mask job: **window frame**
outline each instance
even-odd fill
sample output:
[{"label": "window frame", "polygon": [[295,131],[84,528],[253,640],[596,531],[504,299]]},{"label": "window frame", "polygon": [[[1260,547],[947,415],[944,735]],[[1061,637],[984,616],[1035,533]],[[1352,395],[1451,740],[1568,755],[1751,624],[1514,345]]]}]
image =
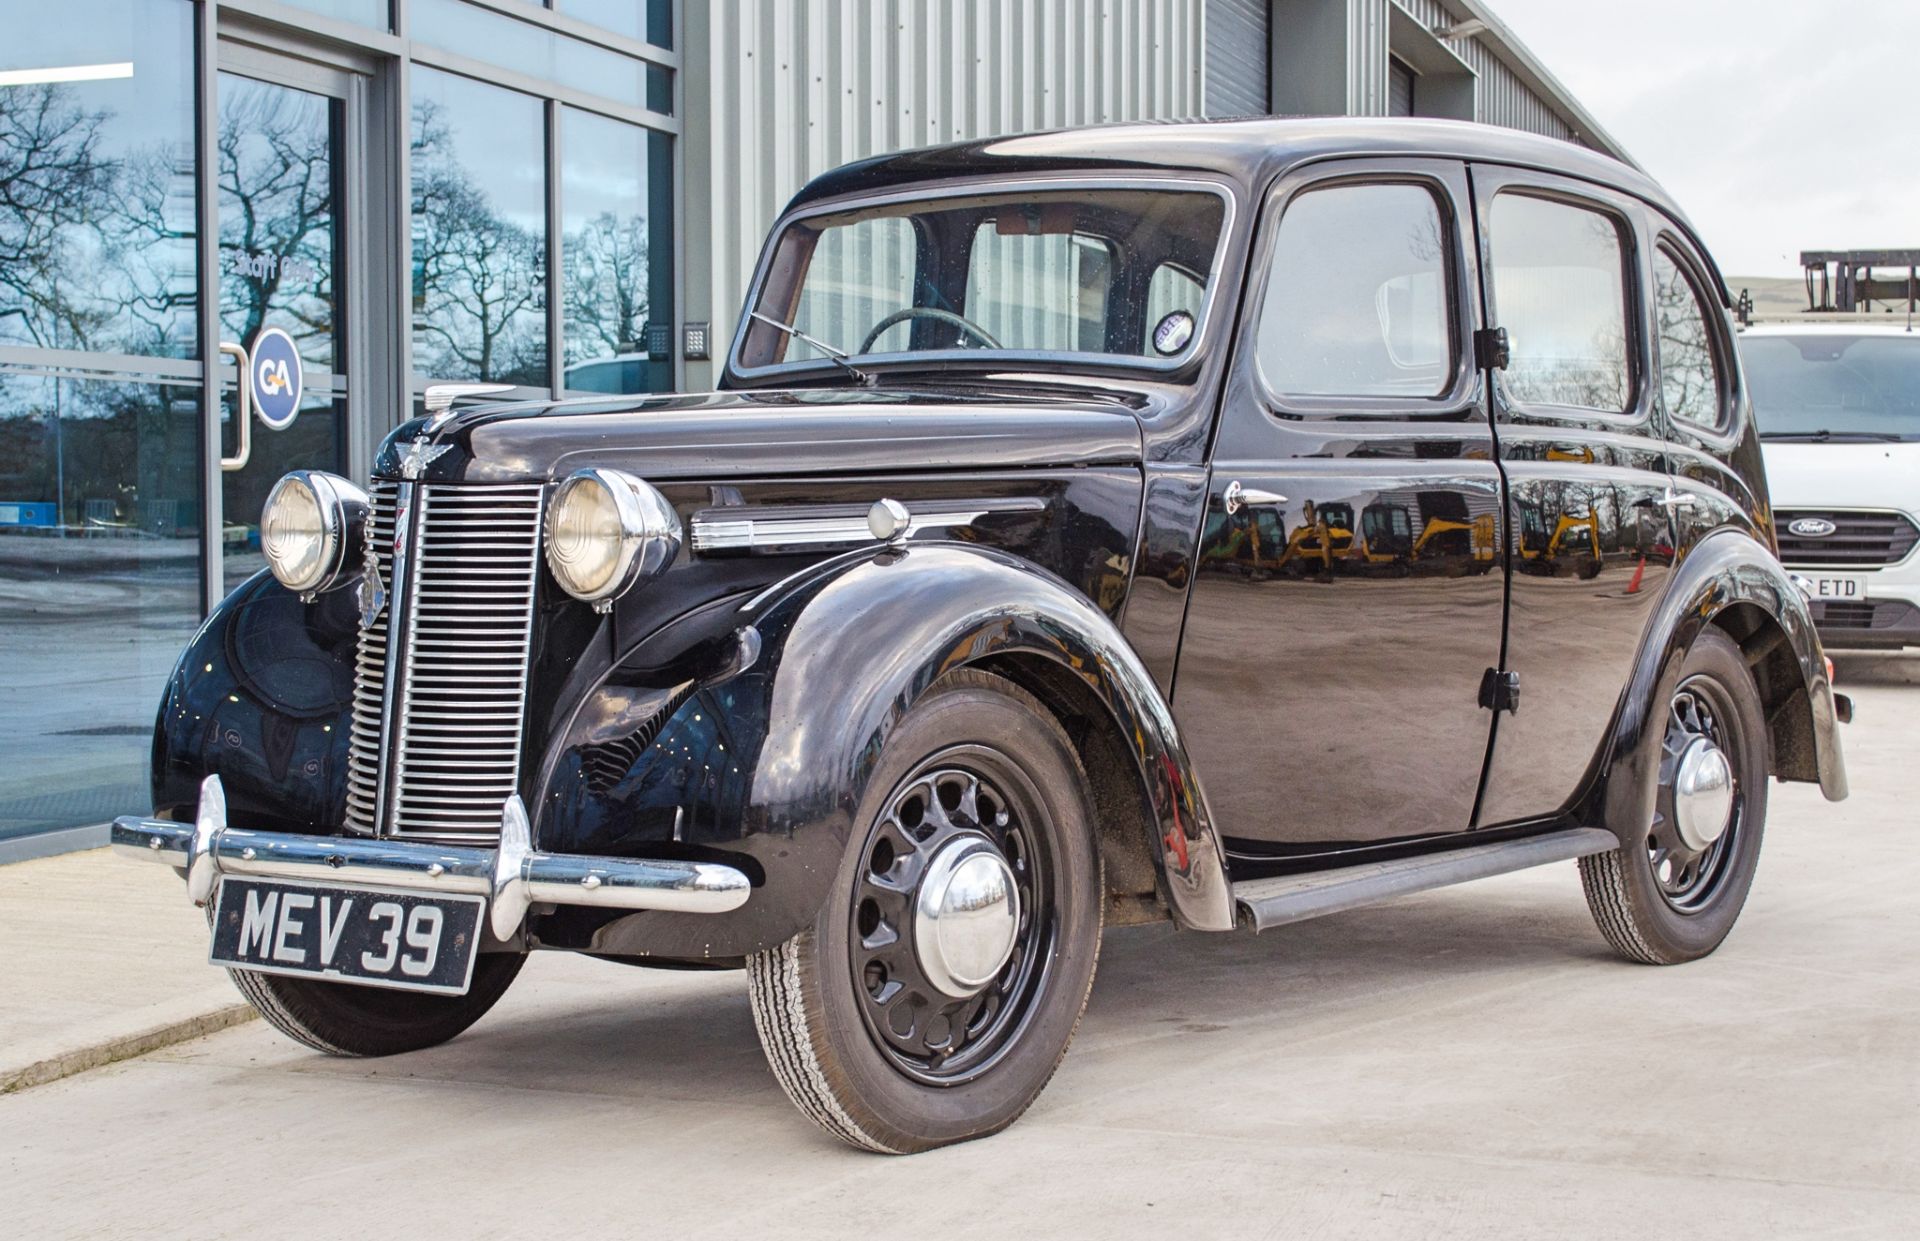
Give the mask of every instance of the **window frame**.
[{"label": "window frame", "polygon": [[[1318,161],[1283,175],[1266,194],[1261,236],[1252,251],[1239,344],[1252,388],[1270,416],[1285,421],[1323,419],[1368,419],[1410,421],[1449,419],[1482,403],[1481,378],[1472,350],[1472,333],[1479,324],[1479,255],[1465,243],[1473,229],[1466,163],[1445,158],[1359,159]],[[1434,194],[1447,235],[1449,340],[1452,358],[1451,381],[1441,394],[1430,396],[1330,395],[1284,394],[1274,385],[1260,361],[1258,342],[1275,265],[1274,260],[1286,209],[1302,194],[1343,185],[1417,185]]]},{"label": "window frame", "polygon": [[1651,309],[1646,285],[1652,274],[1643,225],[1643,204],[1598,185],[1517,167],[1475,165],[1476,213],[1484,298],[1488,324],[1503,328],[1495,286],[1492,217],[1493,205],[1501,194],[1509,193],[1561,203],[1609,217],[1621,238],[1623,307],[1629,377],[1628,398],[1622,411],[1515,399],[1501,371],[1494,371],[1493,394],[1495,423],[1529,420],[1558,424],[1585,423],[1615,429],[1650,430],[1656,401],[1651,380],[1655,365],[1649,328]]},{"label": "window frame", "polygon": [[1059,366],[1092,373],[1182,375],[1202,363],[1209,343],[1223,330],[1216,323],[1231,316],[1221,305],[1222,289],[1233,281],[1228,269],[1239,200],[1231,181],[1208,175],[1075,175],[1020,178],[970,177],[877,193],[855,192],[824,199],[784,213],[767,232],[724,358],[724,374],[752,383],[783,376],[799,379],[827,372],[840,373],[832,361],[817,359],[749,366],[742,359],[751,322],[748,312],[759,308],[786,233],[792,226],[820,216],[837,215],[866,208],[988,195],[1084,191],[1133,190],[1213,194],[1221,203],[1223,212],[1207,289],[1194,337],[1180,353],[1168,358],[1131,355],[1029,350],[984,351],[976,349],[917,350],[857,357],[862,370],[915,369],[959,363],[977,366],[985,362],[998,371],[1017,371],[1030,366]]},{"label": "window frame", "polygon": [[[1678,415],[1666,408],[1663,389],[1657,399],[1663,416],[1671,427],[1683,430],[1726,448],[1738,439],[1741,428],[1739,413],[1744,386],[1733,343],[1727,329],[1724,305],[1710,292],[1714,287],[1688,240],[1663,220],[1655,220],[1652,246],[1649,250],[1649,280],[1658,282],[1654,264],[1662,252],[1677,266],[1702,310],[1713,309],[1701,317],[1707,328],[1718,384],[1718,417],[1712,426]],[[1664,363],[1659,354],[1657,320],[1650,320],[1654,359],[1663,388]],[[1657,313],[1650,298],[1649,315]]]}]

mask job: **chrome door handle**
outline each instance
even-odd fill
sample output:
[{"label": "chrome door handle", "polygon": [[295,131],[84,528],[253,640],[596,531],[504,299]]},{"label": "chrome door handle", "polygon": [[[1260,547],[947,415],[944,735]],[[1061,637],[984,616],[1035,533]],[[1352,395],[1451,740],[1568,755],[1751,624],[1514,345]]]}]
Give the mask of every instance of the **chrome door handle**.
[{"label": "chrome door handle", "polygon": [[220,456],[220,466],[223,471],[231,472],[243,469],[250,461],[251,445],[250,426],[252,419],[250,359],[247,349],[237,343],[222,342],[217,346],[220,353],[234,358],[237,366],[236,407],[237,455],[233,457]]},{"label": "chrome door handle", "polygon": [[1228,514],[1236,514],[1243,506],[1258,504],[1279,504],[1287,502],[1287,496],[1265,490],[1245,488],[1239,480],[1233,480],[1226,488],[1223,499],[1225,510]]},{"label": "chrome door handle", "polygon": [[1680,509],[1691,509],[1697,506],[1700,498],[1695,494],[1678,492],[1669,487],[1656,503],[1671,510]]}]

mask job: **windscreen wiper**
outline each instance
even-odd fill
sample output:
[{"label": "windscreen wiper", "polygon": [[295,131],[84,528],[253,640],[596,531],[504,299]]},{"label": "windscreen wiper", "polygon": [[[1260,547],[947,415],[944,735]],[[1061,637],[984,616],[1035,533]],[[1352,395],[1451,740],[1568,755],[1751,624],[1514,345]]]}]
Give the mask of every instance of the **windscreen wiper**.
[{"label": "windscreen wiper", "polygon": [[1901,442],[1906,438],[1898,434],[1878,432],[1835,432],[1826,428],[1812,431],[1796,432],[1762,432],[1760,436],[1762,440],[1824,443],[1834,441],[1885,442]]},{"label": "windscreen wiper", "polygon": [[863,386],[873,386],[875,380],[872,375],[854,366],[848,359],[850,355],[844,351],[816,338],[792,325],[778,320],[757,311],[749,311],[750,317],[777,329],[821,352],[830,361],[845,371]]}]

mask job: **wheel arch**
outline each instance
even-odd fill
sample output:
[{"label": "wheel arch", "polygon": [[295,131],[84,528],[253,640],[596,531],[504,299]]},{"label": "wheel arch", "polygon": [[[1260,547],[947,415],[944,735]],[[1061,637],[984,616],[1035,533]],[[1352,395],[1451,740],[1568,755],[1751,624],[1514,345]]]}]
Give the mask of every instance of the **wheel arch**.
[{"label": "wheel arch", "polygon": [[[1157,915],[1156,890],[1182,927],[1231,930],[1233,909],[1225,862],[1208,809],[1169,708],[1142,663],[1107,615],[1074,588],[1038,566],[997,550],[958,542],[863,550],[811,567],[712,619],[716,645],[737,646],[730,634],[751,632],[752,661],[671,708],[726,736],[727,771],[715,800],[728,807],[714,834],[690,832],[687,843],[729,852],[729,860],[761,877],[745,907],[724,916],[694,916],[652,911],[625,916],[591,932],[595,952],[694,959],[744,956],[778,944],[813,921],[855,832],[857,814],[890,733],[936,682],[952,671],[969,667],[1001,675],[1040,699],[1067,731],[1089,772],[1111,897],[1128,921]],[[648,846],[611,824],[609,837],[587,839],[569,808],[579,764],[567,757],[550,764],[540,842],[550,849],[614,853]],[[640,760],[704,771],[705,752],[673,750]],[[657,736],[674,742],[673,723]]]},{"label": "wheel arch", "polygon": [[1056,717],[1076,750],[1088,777],[1095,813],[1098,848],[1105,873],[1107,905],[1105,923],[1110,926],[1162,920],[1170,915],[1170,903],[1160,891],[1160,872],[1151,843],[1159,836],[1158,817],[1136,763],[1128,752],[1119,721],[1085,682],[1054,661],[1025,652],[1012,652],[984,658],[971,666],[1000,675],[1029,692]]},{"label": "wheel arch", "polygon": [[1651,819],[1662,726],[1659,710],[1673,690],[1686,651],[1704,626],[1716,626],[1739,645],[1754,675],[1768,721],[1770,766],[1779,779],[1818,783],[1828,800],[1844,799],[1848,786],[1827,664],[1803,596],[1774,555],[1746,532],[1725,527],[1702,538],[1686,556],[1648,623],[1616,718],[1600,776],[1578,815],[1626,839]]}]

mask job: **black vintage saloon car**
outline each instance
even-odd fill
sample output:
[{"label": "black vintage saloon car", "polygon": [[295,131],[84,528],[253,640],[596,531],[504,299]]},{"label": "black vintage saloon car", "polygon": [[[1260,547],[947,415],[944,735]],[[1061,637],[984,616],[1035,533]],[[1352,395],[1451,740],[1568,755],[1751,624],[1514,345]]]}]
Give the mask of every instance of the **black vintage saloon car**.
[{"label": "black vintage saloon car", "polygon": [[1775,558],[1765,481],[1718,275],[1684,216],[1638,171],[1564,143],[1460,123],[1293,120],[1094,128],[912,152],[837,169],[804,188],[771,233],[716,394],[455,406],[443,392],[381,447],[367,486],[299,471],[277,485],[261,521],[271,567],[221,603],[172,674],[157,723],[153,817],[118,821],[116,848],[178,868],[213,922],[212,956],[275,1027],[318,1050],[359,1056],[410,1051],[454,1037],[500,998],[533,948],[667,967],[743,967],[774,1074],[806,1115],[854,1146],[903,1153],[996,1132],[1030,1105],[1064,1054],[1090,991],[1103,926],[1165,918],[1190,931],[1258,930],[1415,890],[1576,858],[1600,932],[1627,959],[1667,965],[1705,956],[1729,933],[1756,873],[1771,775],[1845,796],[1837,697],[1803,597]]}]

